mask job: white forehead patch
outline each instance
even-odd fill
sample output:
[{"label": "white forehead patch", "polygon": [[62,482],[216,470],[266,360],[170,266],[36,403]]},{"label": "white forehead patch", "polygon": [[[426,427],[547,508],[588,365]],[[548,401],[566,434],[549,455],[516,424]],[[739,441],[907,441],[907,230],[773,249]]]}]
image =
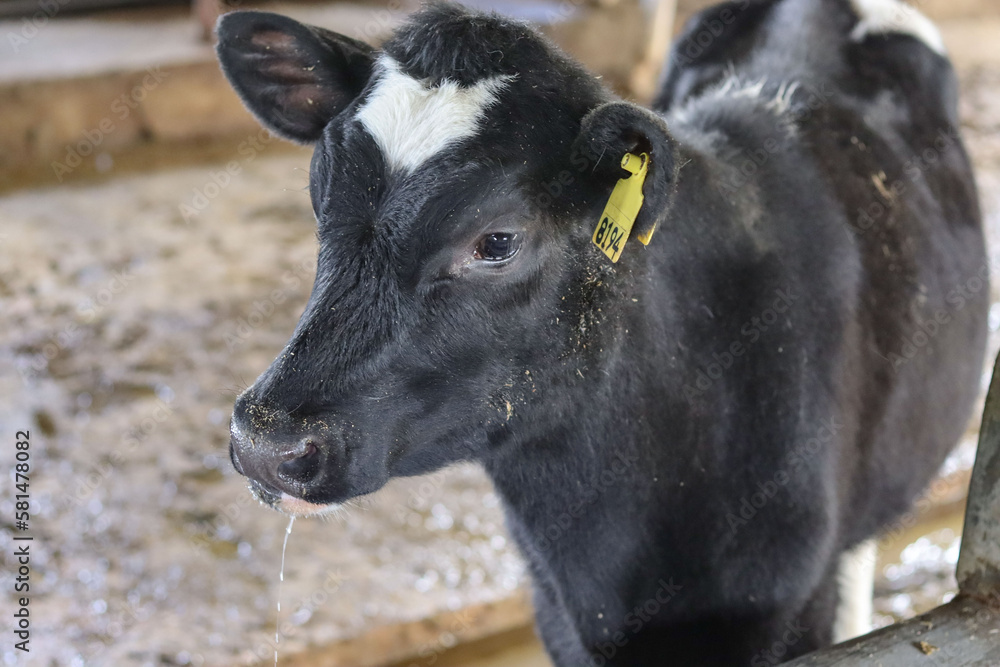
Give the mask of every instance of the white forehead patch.
[{"label": "white forehead patch", "polygon": [[853,30],[851,37],[856,41],[861,41],[870,34],[902,33],[910,35],[925,43],[928,47],[944,56],[946,51],[940,32],[931,20],[914,7],[899,0],[851,0],[852,7],[860,20]]},{"label": "white forehead patch", "polygon": [[482,80],[470,87],[461,87],[457,82],[445,81],[438,86],[432,87],[401,72],[398,63],[383,54],[379,59],[380,78],[356,116],[376,142],[385,157],[390,169],[412,171],[452,143],[476,134],[480,120],[486,109],[497,101],[499,94],[513,76],[500,76]]}]

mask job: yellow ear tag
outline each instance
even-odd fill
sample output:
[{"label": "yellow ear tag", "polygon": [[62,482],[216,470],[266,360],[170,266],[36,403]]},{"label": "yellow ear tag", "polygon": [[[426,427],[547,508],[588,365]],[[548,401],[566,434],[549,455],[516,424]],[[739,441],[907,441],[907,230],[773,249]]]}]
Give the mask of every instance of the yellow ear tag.
[{"label": "yellow ear tag", "polygon": [[[618,261],[644,200],[642,188],[648,170],[649,160],[648,154],[644,153],[638,156],[627,152],[621,160],[621,167],[632,175],[619,180],[616,184],[603,212],[599,223],[592,237],[592,242],[614,262]],[[644,245],[648,244],[653,232],[652,228],[647,234],[639,235],[639,239]]]}]

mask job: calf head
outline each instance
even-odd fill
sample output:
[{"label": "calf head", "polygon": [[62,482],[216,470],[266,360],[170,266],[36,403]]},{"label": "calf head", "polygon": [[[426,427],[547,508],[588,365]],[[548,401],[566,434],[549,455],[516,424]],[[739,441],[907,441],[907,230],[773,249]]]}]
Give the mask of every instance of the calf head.
[{"label": "calf head", "polygon": [[[646,110],[614,99],[593,78],[522,23],[449,5],[433,5],[417,13],[377,51],[353,39],[269,13],[237,12],[223,16],[218,27],[218,55],[225,73],[249,109],[272,133],[315,147],[310,174],[310,195],[318,225],[319,252],[316,283],[297,327],[279,357],[236,402],[231,427],[231,459],[259,498],[285,512],[308,515],[381,487],[390,477],[423,473],[456,460],[481,458],[516,443],[514,423],[529,420],[535,430],[558,418],[544,388],[577,379],[575,356],[584,355],[597,330],[583,325],[600,306],[590,289],[612,267],[588,240],[616,180],[627,175],[618,164],[627,150],[651,155],[638,229],[652,227],[664,218],[675,172],[673,145],[661,120]],[[626,272],[639,255],[623,259],[614,270]]]}]

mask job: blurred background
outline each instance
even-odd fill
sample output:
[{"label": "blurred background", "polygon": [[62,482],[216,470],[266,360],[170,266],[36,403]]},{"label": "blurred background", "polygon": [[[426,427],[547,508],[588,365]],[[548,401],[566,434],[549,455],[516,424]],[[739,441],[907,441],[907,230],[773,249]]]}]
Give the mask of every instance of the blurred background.
[{"label": "blurred background", "polygon": [[[3,643],[2,664],[60,666],[248,665],[273,663],[279,567],[287,519],[255,504],[227,460],[228,422],[233,398],[265,368],[287,340],[310,291],[317,245],[307,188],[310,151],[271,139],[243,109],[218,71],[209,31],[220,11],[252,7],[277,11],[377,44],[416,6],[409,0],[303,3],[127,0],[1,0],[0,22],[0,433],[31,429],[32,647],[30,659]],[[533,634],[525,568],[505,532],[497,498],[480,469],[460,465],[427,477],[397,481],[328,520],[299,520],[290,536],[281,597],[281,664],[368,667],[392,665],[549,665]],[[652,93],[669,34],[706,1],[686,0],[657,4],[626,0],[476,0],[473,4],[529,19],[625,97],[645,102]],[[949,599],[978,422],[978,416],[919,507],[888,527],[880,543],[875,624],[911,617]],[[1000,253],[1000,7],[994,0],[921,0],[919,8],[939,23],[962,83],[961,126],[978,175],[993,264]],[[6,561],[0,588],[12,603],[13,480],[0,477],[0,547]],[[989,361],[997,353],[1000,305],[993,304]]]}]

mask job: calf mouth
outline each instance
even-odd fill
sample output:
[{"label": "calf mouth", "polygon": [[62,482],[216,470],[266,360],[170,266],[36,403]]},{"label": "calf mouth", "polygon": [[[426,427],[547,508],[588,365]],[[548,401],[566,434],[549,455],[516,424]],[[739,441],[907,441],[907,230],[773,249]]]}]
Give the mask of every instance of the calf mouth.
[{"label": "calf mouth", "polygon": [[272,490],[256,480],[248,478],[248,487],[253,496],[261,503],[284,514],[298,518],[303,517],[316,516],[331,513],[340,509],[342,505],[338,503],[320,504],[311,502],[291,495],[287,493]]},{"label": "calf mouth", "polygon": [[337,503],[326,504],[326,505],[313,503],[300,498],[295,497],[283,492],[275,508],[279,511],[290,516],[299,517],[317,516],[334,512],[341,508],[341,504]]}]

